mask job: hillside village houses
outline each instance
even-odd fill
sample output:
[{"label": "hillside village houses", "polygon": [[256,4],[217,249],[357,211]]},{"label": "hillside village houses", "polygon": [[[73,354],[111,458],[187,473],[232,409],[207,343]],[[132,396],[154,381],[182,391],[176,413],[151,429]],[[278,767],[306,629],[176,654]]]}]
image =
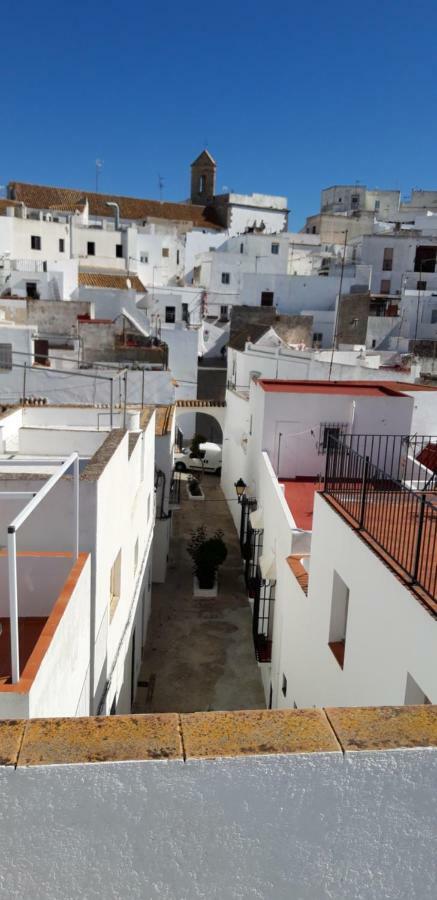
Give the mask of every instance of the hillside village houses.
[{"label": "hillside village houses", "polygon": [[[261,194],[216,193],[216,163],[206,150],[192,163],[190,199],[179,204],[13,182],[0,202],[0,734],[2,802],[7,812],[2,883],[8,896],[143,896],[182,896],[339,897],[387,896],[434,897],[433,837],[437,690],[437,388],[433,377],[437,342],[436,228],[437,192],[414,192],[406,203],[397,192],[338,185],[322,191],[321,209],[298,234],[289,232],[287,198]],[[223,530],[227,553],[209,597],[198,596],[186,546],[197,525]],[[220,466],[208,474],[201,459],[195,477],[178,467],[176,452],[194,436],[211,435],[221,446]]]},{"label": "hillside village houses", "polygon": [[[174,448],[197,432],[214,435],[223,446],[221,485],[241,541],[252,612],[255,648],[267,704],[276,707],[321,703],[405,703],[413,695],[433,700],[437,690],[430,673],[431,643],[420,662],[402,650],[402,629],[430,629],[435,599],[420,541],[434,539],[434,451],[437,426],[436,391],[420,381],[423,371],[432,372],[437,333],[437,292],[435,288],[437,194],[414,192],[410,204],[401,203],[398,192],[336,187],[322,192],[321,211],[298,233],[288,232],[287,198],[260,194],[216,193],[216,163],[206,150],[192,163],[190,199],[180,204],[13,182],[0,202],[0,402],[6,407],[0,422],[4,548],[8,546],[7,527],[29,505],[14,558],[19,587],[4,607],[4,709],[25,716],[129,711],[134,701],[150,609],[152,584],[166,583],[173,535],[172,518],[180,503],[180,485],[174,475]],[[394,675],[381,690],[363,687],[364,665],[356,635],[364,602],[349,570],[332,554],[334,589],[323,557],[327,531],[341,535],[341,544],[372,573],[373,597],[385,596],[380,613],[388,617],[392,595],[402,611],[402,623],[388,647]],[[372,510],[393,503],[385,529],[397,535],[405,497],[419,508],[420,536],[406,518],[403,529],[417,548],[417,560],[407,559],[371,526]],[[52,669],[61,654],[72,683],[59,692]],[[385,458],[376,460],[356,441],[387,441]],[[7,643],[20,648],[21,661],[14,681]],[[5,587],[11,583],[6,566],[13,550],[3,550]],[[378,471],[379,487],[366,468],[366,455]],[[241,478],[247,487],[237,504],[234,486]],[[70,630],[79,618],[85,624],[70,641]],[[384,662],[375,649],[375,680]],[[317,640],[307,641],[318,614]],[[395,449],[405,466],[394,471]],[[54,588],[41,600],[45,580]],[[331,438],[336,446],[327,470]],[[52,679],[53,691],[45,692],[46,679]]]}]

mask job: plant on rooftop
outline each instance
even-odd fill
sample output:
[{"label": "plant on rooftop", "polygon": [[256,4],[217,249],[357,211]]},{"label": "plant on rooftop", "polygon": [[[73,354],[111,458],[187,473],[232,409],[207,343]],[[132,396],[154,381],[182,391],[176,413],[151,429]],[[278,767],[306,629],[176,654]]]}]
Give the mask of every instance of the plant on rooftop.
[{"label": "plant on rooftop", "polygon": [[201,589],[210,589],[214,587],[219,566],[223,564],[227,556],[227,549],[223,539],[223,531],[217,530],[212,536],[208,536],[205,526],[200,526],[191,532],[191,537],[186,549],[193,561],[193,572],[197,579]]}]

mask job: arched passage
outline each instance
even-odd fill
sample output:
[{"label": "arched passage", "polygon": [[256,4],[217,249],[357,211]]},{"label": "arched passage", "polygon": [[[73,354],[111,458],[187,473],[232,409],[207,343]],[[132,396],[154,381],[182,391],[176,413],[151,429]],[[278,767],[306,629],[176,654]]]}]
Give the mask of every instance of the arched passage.
[{"label": "arched passage", "polygon": [[192,438],[194,434],[201,434],[205,440],[215,442],[221,445],[223,444],[223,435],[225,412],[225,402],[201,400],[179,400],[176,405],[176,426],[179,427],[183,434],[184,443],[186,443]]}]

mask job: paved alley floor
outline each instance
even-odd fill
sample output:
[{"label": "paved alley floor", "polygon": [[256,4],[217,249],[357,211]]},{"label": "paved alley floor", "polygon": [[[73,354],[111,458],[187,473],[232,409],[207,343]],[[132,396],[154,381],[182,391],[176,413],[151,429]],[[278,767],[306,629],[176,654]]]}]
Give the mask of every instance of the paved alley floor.
[{"label": "paved alley floor", "polygon": [[[173,512],[173,530],[166,584],[153,586],[151,615],[139,681],[144,683],[138,687],[134,711],[139,712],[181,712],[265,708],[265,701],[258,666],[255,659],[251,628],[251,613],[245,590],[238,537],[217,476],[204,474],[201,483],[207,499],[203,501],[191,501],[187,499],[185,480],[181,485],[181,508]],[[192,561],[185,549],[191,530],[204,523],[210,533],[221,527],[228,550],[227,559],[219,571],[219,595],[213,599],[193,598]]]}]

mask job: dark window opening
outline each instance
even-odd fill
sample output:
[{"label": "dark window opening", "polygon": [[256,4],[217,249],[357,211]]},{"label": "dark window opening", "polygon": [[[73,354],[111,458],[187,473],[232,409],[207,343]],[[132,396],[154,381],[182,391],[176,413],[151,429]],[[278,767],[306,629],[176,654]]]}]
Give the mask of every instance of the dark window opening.
[{"label": "dark window opening", "polygon": [[282,676],[282,693],[284,697],[286,697],[287,691],[287,679],[284,673]]},{"label": "dark window opening", "polygon": [[437,248],[436,246],[427,246],[421,245],[416,247],[416,251],[414,269],[417,272],[421,272],[434,273],[436,264]]},{"label": "dark window opening", "polygon": [[116,244],[116,258],[122,258],[123,256],[123,245],[121,244]]},{"label": "dark window opening", "polygon": [[31,249],[34,250],[41,250],[41,237],[36,235],[31,235]]},{"label": "dark window opening", "polygon": [[37,282],[26,282],[26,297],[33,299],[39,299],[40,295],[39,295]]},{"label": "dark window opening", "polygon": [[425,291],[427,286],[427,282],[422,280],[418,280],[417,283],[417,290],[420,291]]},{"label": "dark window opening", "polygon": [[221,283],[224,284],[230,284],[230,273],[226,272],[222,272],[221,275]]},{"label": "dark window opening", "polygon": [[263,291],[261,294],[261,306],[266,306],[270,307],[273,306],[274,294],[274,292],[270,291]]},{"label": "dark window opening", "polygon": [[95,254],[95,243],[93,242],[87,242],[87,255],[90,256],[94,256]]},{"label": "dark window opening", "polygon": [[63,238],[60,238],[59,241],[59,252],[63,253],[65,249],[65,242]]},{"label": "dark window opening", "polygon": [[165,311],[165,322],[168,323],[175,323],[175,307],[173,306],[166,306]]},{"label": "dark window opening", "polygon": [[188,325],[189,321],[189,312],[188,303],[182,303],[182,321],[186,322]]},{"label": "dark window opening", "polygon": [[393,267],[393,248],[384,248],[383,261],[383,271],[392,271]]},{"label": "dark window opening", "polygon": [[274,255],[278,255],[279,253],[279,243],[272,243],[271,246],[271,253]]}]

